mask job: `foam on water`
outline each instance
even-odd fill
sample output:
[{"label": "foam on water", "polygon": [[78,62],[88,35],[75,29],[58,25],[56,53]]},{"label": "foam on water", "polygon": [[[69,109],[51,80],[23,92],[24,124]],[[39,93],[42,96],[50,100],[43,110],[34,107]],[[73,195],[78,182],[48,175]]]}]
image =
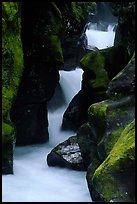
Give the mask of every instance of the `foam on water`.
[{"label": "foam on water", "polygon": [[[92,202],[88,189],[86,179],[86,172],[75,171],[64,168],[54,167],[49,167],[46,161],[47,155],[56,145],[65,140],[69,137],[76,134],[72,131],[61,131],[61,126],[63,114],[72,98],[80,89],[81,83],[82,69],[77,69],[69,72],[60,71],[60,85],[57,86],[55,93],[52,99],[48,104],[49,135],[50,138],[48,143],[39,145],[33,145],[22,147],[16,147],[14,154],[14,175],[2,175],[2,202]],[[95,30],[93,26],[91,30],[86,30],[89,45],[98,47],[100,49],[113,46],[114,39],[115,33],[110,25],[107,32]]]},{"label": "foam on water", "polygon": [[90,29],[88,29],[87,28],[86,33],[88,40],[88,45],[97,47],[99,49],[103,49],[108,47],[112,47],[114,42],[115,34],[115,32],[113,30],[114,26],[110,24],[111,25],[108,25],[107,31],[102,31],[97,29],[97,25],[95,23],[90,25]]},{"label": "foam on water", "polygon": [[14,154],[14,175],[2,175],[2,202],[92,202],[88,189],[86,179],[86,172],[75,171],[64,168],[56,167],[48,167],[46,159],[48,154],[55,145],[65,140],[73,134],[74,136],[74,132],[70,131],[61,131],[60,128],[62,120],[62,115],[73,96],[79,91],[81,85],[81,81],[82,69],[77,69],[74,71],[67,72],[63,71],[60,71],[60,86],[57,87],[54,95],[52,99],[48,105],[49,112],[48,116],[49,120],[49,129],[50,139],[48,143],[39,145],[34,145],[22,147],[16,147]]}]

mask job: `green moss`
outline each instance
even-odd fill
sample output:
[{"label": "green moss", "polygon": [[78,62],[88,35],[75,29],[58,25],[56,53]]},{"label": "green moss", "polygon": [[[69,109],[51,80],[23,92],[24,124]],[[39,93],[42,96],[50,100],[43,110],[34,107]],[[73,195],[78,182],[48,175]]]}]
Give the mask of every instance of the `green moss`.
[{"label": "green moss", "polygon": [[[114,163],[115,163],[120,161],[121,157],[123,159],[126,157],[128,157],[133,160],[135,159],[134,151],[135,143],[135,121],[134,119],[131,123],[126,126],[117,142],[114,146],[109,156],[109,163],[111,167]],[[133,152],[131,152],[131,149],[133,149]],[[128,152],[130,153],[132,154],[128,154]]]},{"label": "green moss", "polygon": [[6,3],[8,2],[4,2],[2,3],[3,11],[4,13],[5,11],[6,16],[10,22],[11,21],[14,19],[15,13],[16,15],[18,11],[17,8],[17,4],[14,2],[10,2]]},{"label": "green moss", "polygon": [[115,118],[116,116],[116,112],[112,110],[110,110],[109,113],[110,118]]},{"label": "green moss", "polygon": [[93,185],[96,190],[104,201],[108,202],[111,200],[120,200],[124,201],[130,199],[125,192],[122,188],[119,188],[118,180],[116,179],[116,175],[121,172],[124,172],[129,169],[130,171],[130,168],[134,168],[135,162],[134,164],[135,156],[135,151],[134,153],[135,147],[135,120],[134,120],[129,124],[128,124],[115,144],[112,149],[110,153],[103,163],[97,168],[92,178]]},{"label": "green moss", "polygon": [[14,138],[13,139],[14,133],[14,127],[9,124],[3,123],[2,124],[2,144],[9,142],[9,141],[12,142]]},{"label": "green moss", "polygon": [[83,20],[84,20],[86,16],[87,16],[89,12],[91,13],[95,13],[96,11],[96,3],[94,2],[85,2],[87,3],[83,2],[71,2],[71,11],[73,16],[79,23]]},{"label": "green moss", "polygon": [[63,64],[64,62],[62,50],[61,45],[60,39],[58,35],[51,35],[49,36],[50,44],[49,50],[52,56],[50,56],[50,59],[55,62],[61,62]]},{"label": "green moss", "polygon": [[2,137],[3,147],[2,145],[3,153],[3,166],[4,164],[3,169],[3,173],[8,173],[12,172],[12,165],[13,145],[13,141],[15,137],[14,133],[14,129],[10,120],[10,110],[13,102],[16,96],[21,78],[23,71],[24,66],[23,61],[23,52],[21,38],[21,26],[20,7],[20,3],[18,2],[2,2],[2,122]]},{"label": "green moss", "polygon": [[95,117],[103,123],[104,123],[106,117],[106,113],[108,105],[106,102],[105,100],[105,102],[95,103],[90,106],[88,110],[89,115],[91,115]]},{"label": "green moss", "polygon": [[107,142],[105,150],[106,151],[106,155],[108,155],[117,141],[121,134],[124,129],[124,127],[122,127],[120,128],[112,131],[112,132],[107,141]]},{"label": "green moss", "polygon": [[81,22],[82,17],[83,18],[82,14],[83,16],[83,13],[80,5],[76,2],[72,2],[71,4],[72,10],[73,15],[75,19],[79,22]]},{"label": "green moss", "polygon": [[90,80],[89,84],[95,89],[100,88],[104,88],[106,89],[108,87],[109,79],[107,72],[104,68],[105,68],[105,59],[104,55],[100,52],[98,51],[94,51],[96,52],[89,53],[82,58],[80,62],[83,68],[85,67],[87,70],[87,67],[90,71],[91,70],[95,73],[96,79],[94,80]]}]

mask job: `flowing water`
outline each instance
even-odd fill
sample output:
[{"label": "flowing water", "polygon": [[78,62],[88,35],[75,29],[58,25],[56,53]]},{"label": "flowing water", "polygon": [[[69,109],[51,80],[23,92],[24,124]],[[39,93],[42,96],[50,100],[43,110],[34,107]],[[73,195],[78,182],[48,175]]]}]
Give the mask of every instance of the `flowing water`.
[{"label": "flowing water", "polygon": [[54,147],[59,143],[65,140],[71,136],[75,133],[71,131],[61,131],[60,129],[62,120],[62,116],[68,104],[71,100],[74,95],[80,90],[81,83],[82,69],[77,69],[69,72],[60,71],[60,85],[56,89],[55,93],[52,99],[48,105],[49,115],[48,113],[49,123],[49,131],[50,139],[48,143],[40,145],[34,145],[22,147],[16,147],[14,154],[14,175],[2,175],[2,201],[5,202],[92,202],[87,186],[86,177],[86,172],[82,172],[58,167],[49,167],[46,160],[48,152]]},{"label": "flowing water", "polygon": [[[14,175],[2,175],[2,202],[92,202],[88,189],[86,179],[86,172],[76,171],[64,168],[56,167],[49,167],[46,161],[47,155],[56,145],[65,140],[69,137],[76,134],[72,131],[62,131],[60,130],[63,114],[66,108],[74,95],[79,91],[81,86],[82,69],[77,69],[69,72],[64,71],[60,71],[60,83],[57,87],[54,95],[51,101],[49,102],[48,107],[49,133],[50,138],[48,143],[39,145],[33,145],[22,147],[16,147],[14,154]],[[94,45],[100,49],[113,45],[114,38],[114,34],[113,30],[109,26],[108,32],[100,31],[94,29],[88,30],[86,32],[88,39],[88,44],[92,46]]]},{"label": "flowing water", "polygon": [[98,28],[96,23],[92,23],[90,26],[90,27],[91,28],[86,30],[86,34],[88,39],[88,45],[90,45],[94,47],[94,46],[98,48],[99,49],[103,49],[108,47],[112,47],[114,42],[115,33],[114,28],[115,25],[112,24],[108,25],[107,30],[108,31],[103,31]]}]

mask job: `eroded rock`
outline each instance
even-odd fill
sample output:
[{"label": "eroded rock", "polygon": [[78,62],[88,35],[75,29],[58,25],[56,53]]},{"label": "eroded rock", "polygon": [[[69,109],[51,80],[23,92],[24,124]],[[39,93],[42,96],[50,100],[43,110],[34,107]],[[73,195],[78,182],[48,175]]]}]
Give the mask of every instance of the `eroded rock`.
[{"label": "eroded rock", "polygon": [[72,136],[72,137],[56,146],[48,155],[47,158],[47,162],[49,166],[57,166],[64,167],[76,170],[85,170],[84,167],[83,162],[83,158],[82,160],[81,154],[78,143],[77,142],[77,138],[76,136]]}]

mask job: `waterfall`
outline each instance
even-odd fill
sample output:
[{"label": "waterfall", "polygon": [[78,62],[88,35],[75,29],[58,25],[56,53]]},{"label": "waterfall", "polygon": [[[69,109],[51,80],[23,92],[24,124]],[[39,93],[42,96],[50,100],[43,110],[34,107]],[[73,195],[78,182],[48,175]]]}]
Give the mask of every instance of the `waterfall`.
[{"label": "waterfall", "polygon": [[[63,114],[65,111],[69,103],[73,97],[73,96],[77,94],[81,87],[82,73],[83,72],[82,69],[77,68],[76,70],[68,71],[59,71],[60,73],[60,83],[57,87],[55,91],[55,93],[52,99],[49,103],[48,105],[48,109],[49,133],[50,137],[49,142],[52,146],[55,146],[56,145],[67,138],[76,134],[72,131],[61,131],[61,126]],[[53,127],[54,125],[54,129]]]},{"label": "waterfall", "polygon": [[46,159],[48,153],[59,143],[65,140],[69,137],[75,134],[73,131],[61,131],[60,127],[61,125],[63,113],[74,95],[79,91],[81,85],[81,81],[82,69],[77,69],[69,72],[64,71],[60,71],[60,83],[57,87],[54,95],[52,99],[48,104],[49,134],[49,142],[45,144],[33,145],[22,147],[16,147],[14,154],[14,175],[2,175],[2,201],[5,202],[92,202],[88,189],[86,179],[86,172],[72,170],[70,169],[58,167],[48,167]]},{"label": "waterfall", "polygon": [[87,31],[86,29],[86,33],[88,40],[88,45],[92,46],[93,47],[97,47],[99,49],[103,49],[108,47],[112,47],[114,42],[115,32],[114,30],[115,24],[109,24],[107,27],[106,31],[102,31],[100,28],[100,26],[96,23],[90,23],[90,26],[89,24]]}]

